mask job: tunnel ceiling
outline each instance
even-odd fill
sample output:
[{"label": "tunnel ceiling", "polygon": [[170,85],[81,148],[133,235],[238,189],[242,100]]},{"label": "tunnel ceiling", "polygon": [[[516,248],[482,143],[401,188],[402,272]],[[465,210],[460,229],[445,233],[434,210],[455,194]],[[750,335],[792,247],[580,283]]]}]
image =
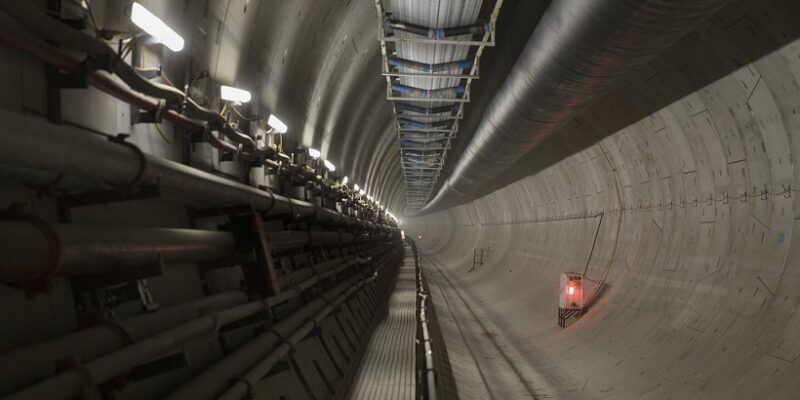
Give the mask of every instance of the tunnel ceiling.
[{"label": "tunnel ceiling", "polygon": [[[323,157],[332,161],[341,172],[398,215],[406,208],[405,187],[392,105],[386,98],[386,81],[380,74],[382,61],[378,39],[379,22],[373,1],[334,0],[322,2],[311,0],[286,1],[272,0],[205,1],[200,8],[193,2],[144,2],[184,34],[195,74],[207,67],[215,82],[254,88],[255,98],[253,112],[277,114],[289,127],[287,141],[320,149]],[[506,0],[498,18],[496,48],[487,48],[481,62],[482,78],[473,82],[472,102],[465,104],[464,118],[448,158],[456,159],[480,120],[487,101],[491,99],[549,2]],[[165,67],[183,67],[180,58],[166,52],[164,61]],[[209,81],[204,94],[212,98],[213,84]]]},{"label": "tunnel ceiling", "polygon": [[323,157],[332,161],[342,173],[376,197],[391,210],[402,210],[404,206],[403,181],[399,163],[397,141],[391,129],[392,121],[391,107],[385,100],[385,87],[380,75],[380,53],[376,39],[378,24],[374,6],[370,1],[336,0],[326,1],[302,0],[296,1],[256,0],[205,1],[205,8],[194,6],[196,2],[150,2],[152,8],[176,19],[173,23],[185,32],[197,70],[205,65],[216,80],[244,87],[258,88],[257,108],[261,111],[278,115],[289,126],[288,141],[296,140],[299,145],[321,149]]}]

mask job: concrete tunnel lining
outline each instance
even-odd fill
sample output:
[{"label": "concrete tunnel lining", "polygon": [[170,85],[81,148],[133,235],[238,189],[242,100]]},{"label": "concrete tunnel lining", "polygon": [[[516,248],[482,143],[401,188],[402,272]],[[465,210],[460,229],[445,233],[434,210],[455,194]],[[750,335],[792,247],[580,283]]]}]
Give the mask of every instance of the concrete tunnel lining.
[{"label": "concrete tunnel lining", "polygon": [[[800,210],[796,204],[800,182],[794,159],[799,151],[800,71],[800,4],[789,0],[735,0],[643,67],[627,75],[621,83],[477,193],[475,200],[421,217],[403,216],[405,233],[417,241],[439,328],[433,340],[445,350],[437,354],[443,398],[672,399],[794,399],[800,391],[800,306],[798,248],[792,235]],[[403,209],[405,194],[392,118],[381,77],[374,8],[371,1],[209,1],[205,9],[176,2],[143,2],[193,33],[186,49],[215,79],[196,91],[212,101],[216,82],[252,85],[258,104],[254,111],[270,111],[284,118],[298,145],[314,146],[394,211]],[[487,52],[456,142],[447,161],[454,161],[465,147],[549,1],[507,0],[501,15],[497,47]],[[62,277],[52,293],[29,302],[17,288],[0,286],[1,308],[10,328],[0,333],[4,352],[73,332],[78,323],[69,281]],[[8,74],[0,74],[0,107],[35,119],[44,114],[43,63],[0,44]],[[148,200],[79,210],[74,214],[77,224],[194,229],[183,205]],[[92,89],[64,91],[64,131],[78,129],[115,134],[126,105]],[[206,291],[237,289],[241,271],[214,271],[203,283],[188,262],[151,281],[154,294],[165,307],[201,298]],[[202,338],[185,345],[195,364],[120,392],[119,399],[163,397],[226,353],[222,343]],[[336,357],[317,360],[323,346],[317,342],[300,351],[300,365],[325,371],[313,388],[321,397],[345,374],[334,371],[352,362],[351,350],[369,336],[350,344],[344,327],[326,319],[326,344]],[[593,280],[610,273],[595,303],[561,330],[556,324],[558,277],[564,271],[584,272]],[[1,208],[18,201],[30,201],[36,214],[55,222],[55,203],[14,180],[15,174],[4,170],[0,187]],[[148,155],[180,161],[179,147],[163,143],[152,126],[127,127],[132,141]],[[303,397],[300,381],[290,367],[258,383],[258,393]],[[193,166],[227,178],[242,179],[240,170],[203,145],[197,147]],[[186,65],[176,55],[155,53],[146,58],[177,77]],[[371,323],[345,309],[342,317],[355,324],[358,335],[367,335]],[[472,270],[474,249],[489,249],[485,263]],[[223,344],[235,347],[247,341],[247,334],[234,334]],[[22,29],[0,14],[3,28]],[[218,229],[217,220],[201,223],[203,229]],[[121,315],[130,316],[137,310],[123,309]]]},{"label": "concrete tunnel lining", "polygon": [[[795,225],[797,176],[790,156],[800,143],[795,133],[798,92],[789,82],[796,81],[796,49],[779,38],[789,35],[788,3],[740,3],[728,7],[619,86],[518,164],[511,174],[523,178],[470,203],[408,223],[428,261],[426,270],[436,275],[440,269],[479,314],[454,313],[463,330],[483,330],[473,322],[477,317],[502,339],[505,353],[524,354],[515,369],[544,371],[538,395],[570,398],[790,398],[796,394],[800,349],[796,286],[798,277],[792,234]],[[559,272],[588,270],[587,276],[597,278],[609,262],[611,270],[605,291],[586,313],[562,331],[555,323]],[[471,272],[473,248],[491,248],[486,264]],[[485,382],[492,388],[520,385],[509,368],[501,379]],[[449,351],[461,352],[471,343],[446,340]],[[615,179],[621,186],[621,205],[614,191]],[[629,124],[630,115],[647,115]],[[596,231],[598,240],[588,261]]]}]

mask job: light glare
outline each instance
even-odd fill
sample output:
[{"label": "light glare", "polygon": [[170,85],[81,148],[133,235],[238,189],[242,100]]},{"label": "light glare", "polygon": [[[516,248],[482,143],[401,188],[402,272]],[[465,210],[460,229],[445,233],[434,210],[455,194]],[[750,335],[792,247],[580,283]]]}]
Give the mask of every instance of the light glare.
[{"label": "light glare", "polygon": [[139,3],[133,2],[131,12],[131,21],[140,28],[151,36],[158,42],[162,44],[174,52],[178,52],[182,50],[184,46],[184,39],[168,26],[160,19]]},{"label": "light glare", "polygon": [[309,148],[308,151],[309,156],[316,159],[320,157],[321,156],[321,152],[319,150],[311,148]]},{"label": "light glare", "polygon": [[234,102],[245,103],[249,102],[251,99],[251,95],[248,91],[224,85],[220,86],[220,92],[222,100]]},{"label": "light glare", "polygon": [[285,133],[288,131],[288,127],[279,119],[274,115],[272,114],[271,113],[268,119],[268,125],[274,129],[277,133]]}]

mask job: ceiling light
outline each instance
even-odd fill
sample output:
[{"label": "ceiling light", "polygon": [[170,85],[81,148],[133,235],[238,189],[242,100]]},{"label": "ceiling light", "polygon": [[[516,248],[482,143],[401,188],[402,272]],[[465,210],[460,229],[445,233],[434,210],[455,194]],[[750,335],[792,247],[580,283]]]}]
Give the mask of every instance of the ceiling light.
[{"label": "ceiling light", "polygon": [[358,184],[355,184],[354,187],[354,191],[357,192],[361,189],[360,188]]},{"label": "ceiling light", "polygon": [[241,103],[248,103],[251,99],[251,95],[248,91],[224,85],[222,85],[220,89],[221,96],[222,100]]},{"label": "ceiling light", "polygon": [[320,157],[321,156],[321,152],[319,150],[311,148],[309,148],[308,151],[309,156],[316,159]]},{"label": "ceiling light", "polygon": [[363,196],[364,194],[365,196],[365,191],[362,189],[360,189],[359,192],[359,194]]},{"label": "ceiling light", "polygon": [[332,172],[336,169],[333,163],[332,163],[328,160],[324,160],[324,164],[327,169]]},{"label": "ceiling light", "polygon": [[139,3],[133,2],[131,12],[131,21],[151,36],[158,42],[167,47],[174,52],[178,52],[182,50],[184,46],[184,39],[157,17]]},{"label": "ceiling light", "polygon": [[342,180],[342,184],[344,185],[348,185],[347,184],[349,180],[347,176],[345,176]]},{"label": "ceiling light", "polygon": [[279,119],[275,116],[275,115],[271,114],[270,115],[267,122],[269,126],[273,128],[277,133],[286,133],[288,129],[288,127]]}]

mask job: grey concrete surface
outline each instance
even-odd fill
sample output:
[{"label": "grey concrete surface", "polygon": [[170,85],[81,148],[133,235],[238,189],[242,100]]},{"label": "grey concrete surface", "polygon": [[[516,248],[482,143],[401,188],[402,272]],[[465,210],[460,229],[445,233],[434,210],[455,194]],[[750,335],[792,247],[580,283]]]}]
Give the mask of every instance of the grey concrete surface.
[{"label": "grey concrete surface", "polygon": [[[418,239],[455,385],[452,398],[661,399],[800,399],[800,268],[793,234],[799,214],[800,181],[794,161],[800,151],[800,84],[800,3],[793,0],[736,0],[661,56],[628,77],[620,86],[486,188],[474,202],[420,219],[404,218],[406,232]],[[162,67],[173,80],[180,81],[189,55],[194,62],[193,75],[207,68],[212,77],[196,89],[213,106],[220,106],[216,94],[219,83],[247,87],[254,93],[253,112],[274,113],[290,126],[286,140],[317,147],[352,179],[397,213],[403,206],[403,184],[380,65],[373,5],[370,0],[210,0],[206,2],[141,1],[186,36],[188,46],[179,56],[155,47],[147,49],[144,67]],[[72,332],[77,326],[70,282],[60,279],[52,293],[29,300],[16,288],[0,286],[2,351]],[[548,1],[507,0],[501,13],[498,47],[487,52],[451,158],[458,156]],[[124,133],[146,153],[181,160],[173,127],[163,123],[164,139],[152,125],[130,125],[129,107],[93,89],[64,91],[64,123],[109,134]],[[324,341],[332,354],[316,361],[331,385],[340,382],[366,336],[356,301],[323,327],[329,335],[308,342],[310,354],[298,354],[324,398],[327,388],[314,363]],[[43,63],[0,44],[0,107],[40,117],[45,112]],[[186,209],[154,199],[83,208],[74,212],[74,223],[189,228]],[[587,313],[560,330],[555,323],[559,272],[585,270],[593,280],[610,271],[607,288]],[[157,399],[225,354],[217,341],[198,339],[185,347],[192,366],[130,385],[116,396],[121,399]],[[185,265],[150,281],[152,293],[164,307],[204,295],[194,265]],[[0,209],[14,202],[28,202],[27,210],[50,221],[57,220],[54,200],[37,197],[30,188],[7,180],[0,182]],[[291,366],[256,386],[257,398],[302,398],[307,395]],[[240,163],[220,162],[216,151],[197,143],[192,154],[193,166],[240,180],[244,175]],[[236,268],[213,273],[208,284],[215,292],[237,287],[242,272]],[[486,263],[469,273],[475,248],[490,248]],[[0,27],[24,31],[1,14]],[[105,1],[93,1],[102,23]],[[221,221],[209,220],[197,228],[211,228]],[[120,309],[119,318],[139,311]]]},{"label": "grey concrete surface", "polygon": [[[465,338],[444,336],[458,386],[474,385],[474,372],[496,368],[486,381],[521,385],[515,374],[530,379],[534,394],[564,399],[795,399],[800,395],[800,340],[798,244],[792,239],[798,216],[798,177],[793,160],[800,149],[797,112],[800,101],[796,18],[800,13],[795,3],[794,2],[735,2],[624,83],[518,164],[476,201],[428,217],[408,220],[406,230],[417,238],[427,275],[441,291],[434,299],[439,314],[448,307]],[[603,292],[582,317],[570,320],[565,330],[556,325],[559,272],[585,272],[596,281],[608,270],[610,274]],[[486,262],[470,273],[475,248],[490,248]],[[497,334],[496,345],[475,345],[472,336]],[[458,373],[456,357],[475,360],[463,373]],[[485,393],[479,398],[526,398]]]},{"label": "grey concrete surface", "polygon": [[394,400],[415,399],[415,369],[416,301],[415,270],[414,260],[409,247],[406,247],[406,255],[386,304],[386,313],[375,321],[375,325],[371,331],[368,341],[361,350],[358,362],[352,366],[351,375],[337,398],[367,400],[373,399]]}]

